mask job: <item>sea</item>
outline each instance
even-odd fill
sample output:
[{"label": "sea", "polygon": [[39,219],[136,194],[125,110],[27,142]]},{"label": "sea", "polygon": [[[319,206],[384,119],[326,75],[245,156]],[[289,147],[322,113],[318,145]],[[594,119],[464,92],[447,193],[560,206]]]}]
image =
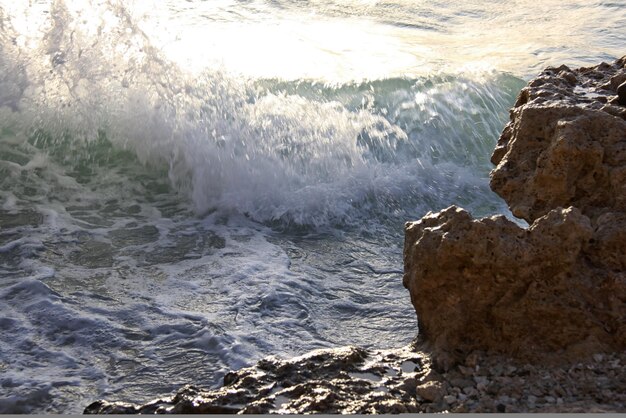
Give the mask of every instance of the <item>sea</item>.
[{"label": "sea", "polygon": [[169,394],[188,382],[203,388],[218,388],[226,371],[251,365],[268,354],[288,358],[314,349],[353,345],[368,348],[389,348],[407,345],[418,333],[418,320],[402,282],[404,223],[455,204],[479,216],[509,214],[505,202],[489,189],[490,155],[520,89],[546,66],[590,66],[626,55],[626,1],[574,0],[134,0],[0,0],[0,413],[78,413],[96,399],[143,402]]}]

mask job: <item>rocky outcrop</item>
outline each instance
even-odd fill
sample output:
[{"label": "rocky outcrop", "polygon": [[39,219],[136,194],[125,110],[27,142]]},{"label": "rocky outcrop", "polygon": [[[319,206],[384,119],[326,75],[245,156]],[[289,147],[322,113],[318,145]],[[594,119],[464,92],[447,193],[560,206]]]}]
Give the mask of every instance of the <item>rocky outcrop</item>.
[{"label": "rocky outcrop", "polygon": [[[625,348],[626,325],[624,307],[626,296],[625,274],[596,268],[588,262],[586,253],[595,237],[598,243],[602,232],[595,233],[590,220],[575,208],[557,209],[538,219],[527,230],[501,216],[475,220],[464,210],[452,207],[436,214],[429,214],[421,220],[408,225],[406,232],[407,248],[405,254],[405,285],[409,288],[419,321],[420,332],[444,367],[460,359],[473,350],[489,350],[535,361],[547,361],[546,353],[554,353],[559,360],[578,359],[582,355]],[[611,244],[603,240],[593,251],[602,254]]]},{"label": "rocky outcrop", "polygon": [[571,70],[565,66],[547,69],[520,92],[515,106],[510,113],[510,122],[506,125],[491,159],[496,166],[491,175],[491,188],[506,200],[513,214],[530,223],[555,208],[574,206],[593,219],[605,213],[626,211],[626,107],[618,102],[617,89],[626,79],[626,56],[612,65],[602,64],[596,67]]},{"label": "rocky outcrop", "polygon": [[225,374],[223,387],[217,390],[203,390],[190,386],[185,386],[173,396],[160,399],[141,405],[118,402],[96,401],[84,409],[87,414],[121,413],[125,414],[186,413],[251,413],[256,414],[279,413],[284,414],[331,413],[357,414],[372,413],[401,413],[418,412],[420,408],[416,393],[417,381],[429,375],[430,371],[424,355],[417,352],[411,347],[395,350],[370,352],[353,347],[344,347],[339,349],[317,350],[303,356],[287,360],[271,357],[261,360],[256,366]]},{"label": "rocky outcrop", "polygon": [[351,347],[315,351],[304,356],[289,360],[269,358],[260,361],[256,366],[229,373],[224,377],[224,387],[214,390],[205,390],[187,385],[171,396],[157,399],[142,405],[120,402],[95,401],[84,410],[88,414],[168,414],[173,413],[232,414],[237,413],[274,414],[341,413],[470,412],[622,412],[626,410],[626,372],[626,354],[597,355],[588,362],[548,369],[501,356],[487,355],[481,352],[472,352],[463,364],[443,373],[436,371],[427,353],[417,351],[415,345],[400,349],[377,351],[367,351]]},{"label": "rocky outcrop", "polygon": [[576,360],[601,352],[626,350],[626,109],[618,97],[618,89],[626,80],[625,57],[615,63],[574,70],[565,67],[549,68],[522,90],[492,157],[491,188],[506,200],[513,214],[531,224],[523,228],[501,216],[475,220],[464,210],[452,207],[406,225],[404,256],[405,271],[403,283],[408,288],[418,317],[420,332],[443,367],[448,367],[476,349],[502,353],[523,359],[542,362]]}]

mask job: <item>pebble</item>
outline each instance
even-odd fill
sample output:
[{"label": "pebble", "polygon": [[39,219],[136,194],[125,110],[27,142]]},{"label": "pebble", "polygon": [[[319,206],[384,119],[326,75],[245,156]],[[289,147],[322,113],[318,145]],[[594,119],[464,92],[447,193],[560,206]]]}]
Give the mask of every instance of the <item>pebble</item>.
[{"label": "pebble", "polygon": [[423,400],[434,403],[440,401],[444,395],[445,391],[441,382],[431,381],[423,384],[419,386],[417,386],[416,391],[417,396],[421,397]]},{"label": "pebble", "polygon": [[497,365],[490,368],[489,371],[492,376],[497,377],[503,374],[504,373],[504,369],[501,365]]},{"label": "pebble", "polygon": [[448,404],[451,405],[457,401],[457,400],[456,396],[452,395],[447,395],[443,397],[444,401]]},{"label": "pebble", "polygon": [[562,396],[566,396],[567,394],[568,393],[564,390],[562,386],[558,385],[554,388],[554,392],[559,395]]},{"label": "pebble", "polygon": [[478,391],[473,387],[465,387],[467,388],[463,388],[463,393],[467,395],[469,397],[474,397],[478,395]]},{"label": "pebble", "polygon": [[467,356],[465,362],[466,366],[470,368],[475,369],[478,364],[479,356],[480,355],[476,352],[472,352],[471,354]]},{"label": "pebble", "polygon": [[497,395],[499,391],[499,387],[501,387],[501,385],[494,382],[491,383],[491,384],[487,386],[486,391],[488,394],[493,395]]},{"label": "pebble", "polygon": [[488,378],[484,376],[474,376],[474,380],[477,384],[481,384],[487,385],[489,382]]},{"label": "pebble", "polygon": [[465,378],[455,378],[450,380],[449,379],[450,384],[455,387],[462,388],[470,386],[473,386],[474,384],[473,380],[472,380]]},{"label": "pebble", "polygon": [[459,365],[458,367],[460,372],[465,376],[472,376],[474,373],[474,369],[473,369],[469,367]]},{"label": "pebble", "polygon": [[469,412],[469,409],[467,405],[463,404],[459,404],[451,411],[454,413],[465,413]]},{"label": "pebble", "polygon": [[517,368],[514,366],[508,366],[505,370],[505,371],[507,375],[511,375],[517,371]]}]

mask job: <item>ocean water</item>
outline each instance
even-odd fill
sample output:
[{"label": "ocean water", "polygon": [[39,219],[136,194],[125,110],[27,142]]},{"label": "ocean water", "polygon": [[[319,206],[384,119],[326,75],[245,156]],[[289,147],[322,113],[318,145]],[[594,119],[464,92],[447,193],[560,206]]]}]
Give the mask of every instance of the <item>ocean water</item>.
[{"label": "ocean water", "polygon": [[0,413],[80,413],[87,404],[99,398],[141,402],[169,393],[186,383],[215,388],[228,370],[249,365],[267,355],[293,356],[317,348],[352,344],[376,348],[404,346],[417,334],[417,320],[402,281],[403,223],[456,203],[480,216],[507,212],[506,204],[488,189],[489,157],[520,87],[545,66],[566,64],[575,67],[611,61],[626,53],[626,4],[622,1],[505,1],[245,0],[133,1],[94,0],[0,1]]}]

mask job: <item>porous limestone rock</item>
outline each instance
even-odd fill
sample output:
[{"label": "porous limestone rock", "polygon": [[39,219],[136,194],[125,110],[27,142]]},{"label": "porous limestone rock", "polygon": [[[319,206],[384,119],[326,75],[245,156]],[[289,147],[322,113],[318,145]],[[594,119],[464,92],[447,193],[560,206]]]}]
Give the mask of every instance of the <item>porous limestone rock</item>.
[{"label": "porous limestone rock", "polygon": [[617,90],[626,80],[625,57],[612,64],[574,70],[564,67],[548,69],[522,90],[492,157],[491,188],[506,200],[513,214],[527,221],[531,225],[525,229],[501,215],[474,221],[469,213],[455,206],[405,225],[404,284],[408,289],[418,317],[420,333],[443,368],[463,359],[472,350],[498,352],[532,361],[565,361],[590,356],[595,352],[626,350],[626,108],[618,101]]},{"label": "porous limestone rock", "polygon": [[[559,358],[576,357],[582,349],[591,353],[615,349],[623,345],[626,294],[623,275],[605,272],[590,265],[585,259],[585,248],[593,241],[594,233],[590,220],[576,208],[554,209],[525,229],[500,215],[475,221],[468,212],[453,206],[435,214],[430,213],[420,220],[407,225],[406,234],[404,285],[408,288],[418,317],[420,332],[442,362],[454,362],[473,350],[491,350],[533,360],[545,359],[545,353],[558,353]],[[605,246],[624,244],[616,238]],[[610,259],[608,263],[615,264],[623,261]],[[593,248],[597,253],[606,248]]]},{"label": "porous limestone rock", "polygon": [[626,107],[619,104],[617,97],[618,86],[626,79],[626,56],[613,64],[602,64],[595,67],[572,70],[566,67],[549,68],[520,92],[516,103],[510,114],[510,122],[506,125],[491,159],[496,166],[491,175],[491,188],[506,200],[513,214],[530,223],[554,208],[574,206],[593,219],[606,212],[622,212],[626,210]]}]

